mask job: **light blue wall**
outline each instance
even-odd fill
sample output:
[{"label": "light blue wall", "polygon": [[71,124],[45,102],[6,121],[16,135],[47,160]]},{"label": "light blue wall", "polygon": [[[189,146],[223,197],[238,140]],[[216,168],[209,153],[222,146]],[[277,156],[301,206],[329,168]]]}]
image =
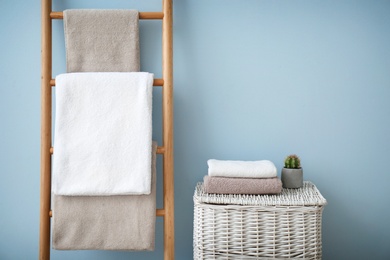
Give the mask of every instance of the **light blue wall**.
[{"label": "light blue wall", "polygon": [[[280,170],[285,155],[296,152],[302,157],[305,179],[314,182],[328,201],[323,217],[323,259],[390,259],[390,204],[389,173],[390,136],[390,1],[338,1],[204,0],[176,0],[174,6],[175,130],[175,195],[176,259],[192,259],[193,188],[207,172],[206,160],[210,158],[246,160],[271,159]],[[39,219],[40,87],[40,1],[0,0],[0,178],[0,259],[36,259],[38,254]],[[161,76],[160,21],[142,21],[141,28],[142,68]],[[53,259],[162,259],[162,225],[159,219],[157,228],[156,251],[152,253],[104,252],[100,251],[69,252],[52,251]],[[160,11],[160,0],[138,1],[120,0],[102,1],[55,0],[53,9],[58,10],[69,8],[135,8],[145,11]],[[64,72],[64,48],[61,21],[54,21],[53,75]],[[160,116],[155,113],[155,138],[159,140]],[[160,95],[157,89],[155,107],[157,112],[160,104],[157,100]]]}]

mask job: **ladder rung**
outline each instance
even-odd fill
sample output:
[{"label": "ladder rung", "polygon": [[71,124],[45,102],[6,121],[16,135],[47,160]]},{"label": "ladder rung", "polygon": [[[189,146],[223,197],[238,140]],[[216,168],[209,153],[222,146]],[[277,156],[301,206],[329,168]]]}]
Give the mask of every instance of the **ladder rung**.
[{"label": "ladder rung", "polygon": [[165,216],[165,210],[163,209],[156,209],[156,216],[160,216],[161,217]]},{"label": "ladder rung", "polygon": [[164,154],[165,150],[165,148],[161,146],[158,146],[157,149],[157,154]]},{"label": "ladder rung", "polygon": [[[164,80],[162,79],[154,79],[153,84],[153,86],[163,86],[164,84]],[[50,82],[50,86],[55,86],[55,79],[51,79]]]},{"label": "ladder rung", "polygon": [[[160,20],[164,18],[164,13],[162,12],[139,12],[139,19],[148,20],[153,20],[160,19]],[[63,12],[51,12],[50,15],[51,18],[54,19],[63,19]]]},{"label": "ladder rung", "polygon": [[[165,150],[165,148],[160,146],[158,146],[157,149],[157,154],[164,154]],[[54,152],[54,148],[52,147],[50,147],[50,154],[53,154]]]},{"label": "ladder rung", "polygon": [[[156,216],[162,217],[165,216],[165,210],[163,209],[156,209]],[[52,217],[52,210],[49,211],[49,216]]]}]

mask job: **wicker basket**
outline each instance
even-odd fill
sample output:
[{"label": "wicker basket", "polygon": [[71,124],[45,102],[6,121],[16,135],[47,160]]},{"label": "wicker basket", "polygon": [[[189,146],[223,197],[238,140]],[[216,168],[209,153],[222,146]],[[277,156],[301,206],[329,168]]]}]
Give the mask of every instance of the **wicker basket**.
[{"label": "wicker basket", "polygon": [[203,183],[198,183],[194,196],[194,259],[289,259],[293,258],[302,259],[321,259],[322,253],[321,228],[323,206],[327,203],[313,183],[304,181],[304,186],[299,189],[283,189],[282,194],[276,195],[230,195],[208,194],[203,191]]}]

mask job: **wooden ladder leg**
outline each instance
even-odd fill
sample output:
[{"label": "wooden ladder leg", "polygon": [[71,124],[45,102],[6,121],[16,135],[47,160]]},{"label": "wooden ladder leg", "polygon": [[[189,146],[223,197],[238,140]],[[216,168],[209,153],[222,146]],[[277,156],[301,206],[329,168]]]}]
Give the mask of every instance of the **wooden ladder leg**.
[{"label": "wooden ladder leg", "polygon": [[42,55],[41,86],[41,156],[40,199],[40,224],[39,259],[43,260],[50,259],[50,216],[49,216],[51,196],[51,158],[50,154],[51,140],[51,90],[50,81],[51,77],[52,48],[51,40],[52,34],[52,25],[50,16],[51,8],[51,0],[41,0],[41,21],[42,35],[41,42],[42,46],[41,55]]},{"label": "wooden ladder leg", "polygon": [[164,207],[165,211],[164,222],[164,260],[174,260],[174,172],[173,149],[173,32],[172,23],[173,19],[172,0],[163,0],[163,11],[164,13],[162,33],[162,48],[163,52],[162,57],[163,77],[164,81],[163,92],[163,139],[165,151],[163,160],[164,182],[163,186],[164,196]]}]

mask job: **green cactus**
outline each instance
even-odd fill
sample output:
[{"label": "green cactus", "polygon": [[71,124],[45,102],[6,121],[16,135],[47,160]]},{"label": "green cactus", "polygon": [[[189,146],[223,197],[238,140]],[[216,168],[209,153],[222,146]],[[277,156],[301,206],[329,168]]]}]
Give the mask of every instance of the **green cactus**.
[{"label": "green cactus", "polygon": [[287,168],[296,169],[301,168],[300,159],[297,155],[293,154],[288,156],[287,156],[284,163],[285,163],[285,168]]}]

